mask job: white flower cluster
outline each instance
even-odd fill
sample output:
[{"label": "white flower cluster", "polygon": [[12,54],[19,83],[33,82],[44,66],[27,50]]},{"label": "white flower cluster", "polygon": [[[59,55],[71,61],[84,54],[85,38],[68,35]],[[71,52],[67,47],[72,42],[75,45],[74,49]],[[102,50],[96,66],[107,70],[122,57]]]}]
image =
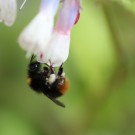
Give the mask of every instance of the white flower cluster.
[{"label": "white flower cluster", "polygon": [[[50,64],[51,61],[54,67],[59,66],[67,60],[69,54],[70,40],[70,32],[73,27],[77,22],[79,18],[80,14],[80,6],[81,0],[41,0],[41,4],[39,12],[35,17],[22,32],[19,37],[18,39],[19,45],[20,43],[21,48],[27,52],[27,56],[31,56],[33,54],[37,56],[37,60],[42,63],[46,63]],[[14,23],[16,16],[16,11],[17,7],[16,0],[0,0],[0,22],[4,22],[6,25],[10,26]],[[60,3],[61,2],[62,2],[62,6],[55,25],[54,24],[54,18]],[[26,0],[25,0],[20,8],[21,10],[24,5],[26,1]]]}]

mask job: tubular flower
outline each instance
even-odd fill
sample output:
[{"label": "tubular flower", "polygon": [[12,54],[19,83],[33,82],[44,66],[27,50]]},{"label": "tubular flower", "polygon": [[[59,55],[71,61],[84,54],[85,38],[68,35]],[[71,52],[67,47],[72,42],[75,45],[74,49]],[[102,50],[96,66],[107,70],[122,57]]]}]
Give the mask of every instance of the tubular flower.
[{"label": "tubular flower", "polygon": [[5,25],[10,26],[13,24],[16,18],[16,13],[17,7],[16,0],[0,0],[0,22],[4,22]]},{"label": "tubular flower", "polygon": [[69,54],[70,40],[70,32],[75,23],[77,23],[78,19],[79,19],[80,11],[80,0],[64,0],[63,3],[62,7],[59,14],[56,24],[56,25],[52,33],[52,36],[46,47],[38,55],[38,61],[44,63],[53,64],[54,67],[59,66],[67,60]]},{"label": "tubular flower", "polygon": [[28,52],[28,56],[32,54],[33,54],[37,55],[38,53],[39,52],[47,45],[51,38],[51,36],[53,29],[54,21],[54,17],[56,13],[60,0],[42,0],[39,12],[37,15],[24,30],[20,35],[18,41],[20,45],[24,50]]}]

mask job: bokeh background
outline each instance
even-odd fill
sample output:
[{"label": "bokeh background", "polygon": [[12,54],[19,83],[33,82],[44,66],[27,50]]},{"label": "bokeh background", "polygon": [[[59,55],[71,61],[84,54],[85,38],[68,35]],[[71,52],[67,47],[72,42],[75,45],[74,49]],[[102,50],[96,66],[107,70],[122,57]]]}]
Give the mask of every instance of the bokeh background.
[{"label": "bokeh background", "polygon": [[[70,51],[70,55],[67,61],[64,65],[64,69],[70,81],[70,87],[67,93],[59,99],[66,104],[66,108],[64,109],[56,105],[43,95],[38,94],[31,90],[26,83],[27,71],[27,67],[29,60],[26,59],[24,51],[19,46],[17,42],[18,35],[37,13],[40,2],[39,0],[28,0],[26,4],[22,10],[18,12],[16,23],[11,27],[7,27],[1,23],[0,26],[0,135],[135,135],[135,0],[83,0],[83,6],[80,20],[75,26],[72,31],[72,37]],[[18,0],[18,6],[20,6],[23,0]]]}]

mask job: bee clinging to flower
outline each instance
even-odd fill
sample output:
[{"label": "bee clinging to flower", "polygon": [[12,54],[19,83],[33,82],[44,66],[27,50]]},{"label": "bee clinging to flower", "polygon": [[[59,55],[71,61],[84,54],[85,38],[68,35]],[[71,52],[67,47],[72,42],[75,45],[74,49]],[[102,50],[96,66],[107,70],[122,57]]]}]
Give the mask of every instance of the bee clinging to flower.
[{"label": "bee clinging to flower", "polygon": [[58,72],[55,72],[53,66],[54,65],[51,65],[43,64],[44,65],[43,68],[41,63],[40,63],[34,60],[34,55],[33,55],[30,61],[30,63],[28,69],[28,75],[27,82],[30,87],[35,91],[39,93],[43,93],[44,94],[55,103],[60,106],[63,107],[65,107],[65,105],[61,102],[57,100],[57,98],[63,95],[64,95],[67,90],[69,86],[69,84],[68,80],[65,76],[65,74],[63,70],[62,63],[58,70]]}]

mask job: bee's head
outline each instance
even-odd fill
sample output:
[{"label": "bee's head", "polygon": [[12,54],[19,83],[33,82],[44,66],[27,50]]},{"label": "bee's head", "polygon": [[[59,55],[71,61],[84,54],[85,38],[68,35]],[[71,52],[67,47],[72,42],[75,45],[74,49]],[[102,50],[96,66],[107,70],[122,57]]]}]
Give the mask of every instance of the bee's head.
[{"label": "bee's head", "polygon": [[35,61],[36,62],[31,62],[29,65],[29,72],[35,72],[39,71],[41,66],[39,62]]}]

